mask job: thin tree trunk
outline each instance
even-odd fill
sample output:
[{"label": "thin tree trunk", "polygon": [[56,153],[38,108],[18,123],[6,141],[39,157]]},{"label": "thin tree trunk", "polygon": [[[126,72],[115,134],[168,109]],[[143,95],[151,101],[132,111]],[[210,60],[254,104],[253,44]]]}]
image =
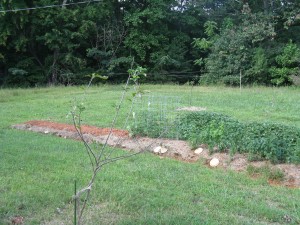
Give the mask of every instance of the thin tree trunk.
[{"label": "thin tree trunk", "polygon": [[68,0],[63,0],[62,7],[62,8],[66,8],[66,6],[64,5],[66,5]]},{"label": "thin tree trunk", "polygon": [[263,0],[263,5],[265,14],[266,13],[268,13],[268,7],[269,3],[268,5],[268,0]]},{"label": "thin tree trunk", "polygon": [[53,85],[57,83],[58,71],[57,67],[56,69],[56,65],[59,55],[59,49],[55,49],[53,55],[53,63],[51,68],[52,76],[51,78],[51,82]]}]

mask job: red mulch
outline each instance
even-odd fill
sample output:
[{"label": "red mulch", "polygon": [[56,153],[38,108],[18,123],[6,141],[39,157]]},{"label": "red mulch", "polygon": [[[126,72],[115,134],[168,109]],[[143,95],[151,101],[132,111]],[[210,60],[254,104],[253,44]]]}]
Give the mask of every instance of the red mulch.
[{"label": "red mulch", "polygon": [[[64,130],[72,132],[76,132],[74,125],[65,124],[47,121],[42,121],[32,120],[34,121],[29,121],[24,124],[27,124],[32,126],[45,127],[51,128],[53,129]],[[83,134],[91,134],[95,136],[103,135],[107,135],[109,134],[111,129],[109,128],[101,128],[93,126],[86,125],[82,125],[81,128]],[[121,137],[127,137],[129,136],[129,132],[125,130],[116,129],[112,129],[112,134]]]}]

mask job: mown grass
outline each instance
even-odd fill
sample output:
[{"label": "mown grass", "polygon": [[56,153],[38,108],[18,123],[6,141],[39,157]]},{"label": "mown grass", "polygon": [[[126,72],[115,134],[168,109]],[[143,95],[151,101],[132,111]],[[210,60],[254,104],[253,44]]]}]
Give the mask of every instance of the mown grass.
[{"label": "mown grass", "polygon": [[[254,180],[245,174],[205,168],[201,163],[190,164],[168,159],[161,159],[150,154],[142,155],[107,165],[100,174],[93,190],[85,224],[283,224],[287,222],[286,218],[291,218],[291,224],[300,224],[300,190],[269,186],[265,178]],[[90,175],[90,170],[87,158],[80,142],[44,135],[10,129],[10,125],[36,119],[50,120],[71,123],[70,118],[66,117],[71,105],[72,98],[79,98],[83,91],[78,87],[55,87],[51,88],[21,89],[0,89],[0,224],[7,224],[13,216],[24,216],[26,224],[72,224],[72,210],[71,201],[75,178],[81,187],[86,183]],[[247,88],[242,90],[222,87],[194,87],[192,93],[190,86],[160,85],[148,85],[143,87],[155,94],[160,94],[181,96],[184,100],[184,104],[206,107],[211,111],[225,113],[241,120],[254,121],[272,121],[300,127],[299,108],[300,90],[296,88]],[[88,92],[86,101],[87,109],[84,113],[84,123],[100,126],[108,126],[112,120],[115,107],[122,90],[121,86],[92,87]],[[117,124],[118,127],[122,127],[126,110],[130,102],[127,100]],[[61,210],[62,214],[57,213]]]}]

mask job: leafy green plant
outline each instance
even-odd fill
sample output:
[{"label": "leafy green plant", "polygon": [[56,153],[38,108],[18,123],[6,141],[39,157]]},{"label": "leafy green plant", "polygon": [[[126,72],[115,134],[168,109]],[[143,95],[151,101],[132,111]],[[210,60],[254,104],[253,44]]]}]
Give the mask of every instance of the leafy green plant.
[{"label": "leafy green plant", "polygon": [[251,68],[248,69],[250,70],[245,71],[245,75],[243,79],[244,82],[249,83],[257,83],[266,84],[270,83],[270,79],[269,64],[265,51],[262,47],[258,47],[253,50],[253,56],[251,60]]},{"label": "leafy green plant", "polygon": [[231,148],[235,151],[236,147],[234,143],[232,135],[229,132],[237,129],[236,125],[236,121],[227,116],[220,114],[216,113],[202,112],[194,112],[190,113],[183,113],[178,116],[180,118],[176,121],[179,121],[178,128],[179,126],[179,133],[181,138],[189,140],[192,144],[193,148],[200,144],[205,143],[209,145],[210,149],[217,146],[220,151],[223,151]]},{"label": "leafy green plant", "polygon": [[245,136],[249,137],[244,143],[245,148],[252,154],[259,155],[263,158],[268,159],[275,163],[284,162],[300,162],[297,158],[292,156],[297,150],[297,143],[299,140],[300,134],[300,130],[294,127],[271,123],[262,123],[254,122],[246,125],[244,132]]},{"label": "leafy green plant", "polygon": [[[216,146],[218,151],[228,151],[232,155],[237,152],[244,153],[249,153],[249,160],[265,159],[269,160],[273,163],[300,163],[300,128],[273,123],[262,123],[256,122],[246,123],[242,123],[228,116],[222,114],[203,111],[201,112],[189,112],[179,113],[171,129],[176,129],[180,139],[188,140],[194,149],[200,144],[207,144],[212,151]],[[159,124],[160,121],[166,121],[167,117],[162,120],[155,120],[155,116],[150,120],[145,116],[135,124],[134,133],[154,137],[160,136],[163,124]],[[168,131],[169,134],[176,131]],[[171,136],[164,135],[166,138]]]},{"label": "leafy green plant", "polygon": [[229,75],[228,76],[224,76],[221,80],[221,82],[225,84],[225,85],[232,86],[239,86],[240,84],[240,78],[239,76]]},{"label": "leafy green plant", "polygon": [[33,58],[23,58],[25,59],[20,59],[14,66],[8,69],[8,76],[2,78],[7,86],[16,86],[16,85],[24,87],[29,87],[36,86],[44,82],[45,80],[39,75],[35,75],[38,73],[42,73],[44,72],[40,69],[36,69],[34,66],[34,62]]},{"label": "leafy green plant", "polygon": [[172,118],[169,117],[168,114],[160,112],[161,111],[152,111],[142,110],[144,111],[140,111],[134,112],[134,119],[133,123],[128,126],[127,128],[133,136],[137,135],[146,136],[154,138],[163,137],[169,138],[173,138],[178,136],[178,132],[175,124]]},{"label": "leafy green plant", "polygon": [[287,84],[291,84],[292,82],[292,80],[290,76],[294,74],[297,70],[288,68],[287,67],[279,68],[273,67],[269,69],[272,77],[271,82],[277,86],[281,86]]},{"label": "leafy green plant", "polygon": [[270,71],[272,78],[271,82],[277,86],[288,84],[291,84],[292,82],[291,76],[297,74],[299,70],[298,65],[299,67],[300,59],[300,50],[297,45],[292,42],[292,40],[290,40],[283,49],[282,54],[278,55],[275,59],[278,65],[279,66],[270,68]]},{"label": "leafy green plant", "polygon": [[154,138],[159,137],[160,135],[163,131],[164,130],[167,118],[161,115],[157,112],[153,112],[144,111],[137,113],[134,123],[130,126],[130,130],[132,133],[132,135],[139,135],[146,136]]}]

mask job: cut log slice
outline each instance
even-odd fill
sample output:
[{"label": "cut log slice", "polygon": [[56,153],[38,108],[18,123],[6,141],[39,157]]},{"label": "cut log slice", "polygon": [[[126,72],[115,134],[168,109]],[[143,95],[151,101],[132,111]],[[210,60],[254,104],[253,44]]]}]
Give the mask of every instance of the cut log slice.
[{"label": "cut log slice", "polygon": [[153,152],[156,153],[160,153],[161,149],[161,146],[158,146],[154,148]]},{"label": "cut log slice", "polygon": [[198,148],[193,152],[198,155],[202,153],[203,152],[203,148]]},{"label": "cut log slice", "polygon": [[209,163],[211,167],[217,167],[218,166],[220,162],[219,163],[219,159],[215,158],[214,158],[212,159],[211,159],[210,163]]},{"label": "cut log slice", "polygon": [[163,154],[167,152],[169,150],[167,148],[161,147],[160,152],[161,153]]}]

